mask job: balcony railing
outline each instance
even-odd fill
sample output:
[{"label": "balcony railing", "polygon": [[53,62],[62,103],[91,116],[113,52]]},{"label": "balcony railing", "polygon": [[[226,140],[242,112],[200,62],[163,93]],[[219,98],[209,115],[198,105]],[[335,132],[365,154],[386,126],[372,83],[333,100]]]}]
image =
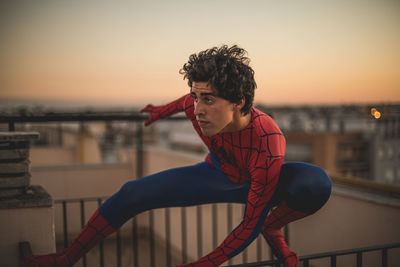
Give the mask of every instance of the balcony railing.
[{"label": "balcony railing", "polygon": [[[99,257],[98,261],[100,267],[113,266],[122,267],[122,257],[133,258],[133,260],[129,266],[139,267],[140,266],[146,266],[155,267],[157,254],[161,254],[165,255],[165,266],[170,267],[177,263],[183,263],[188,261],[187,247],[188,243],[186,208],[180,208],[181,220],[181,259],[177,259],[178,262],[173,262],[170,242],[171,232],[171,223],[170,208],[164,209],[165,231],[165,243],[163,247],[166,251],[156,253],[154,230],[154,222],[157,218],[153,210],[138,215],[125,224],[131,225],[131,231],[128,237],[124,236],[124,239],[130,239],[129,248],[131,255],[123,255],[122,249],[122,239],[120,229],[109,239],[115,243],[108,246],[108,250],[113,250],[115,254],[115,262],[110,262],[106,263],[104,256],[105,252],[104,243],[102,242],[98,245]],[[336,267],[338,257],[348,255],[354,255],[357,267],[363,267],[363,255],[369,252],[380,251],[381,257],[381,267],[388,267],[388,253],[390,249],[396,248],[400,248],[400,242],[391,244],[328,252],[302,256],[299,258],[304,267],[308,267],[313,260],[321,259],[325,258],[329,259],[329,267]],[[103,197],[101,198],[92,198],[60,200],[55,200],[56,208],[60,206],[62,210],[63,247],[67,247],[70,242],[68,228],[68,206],[71,204],[79,204],[79,208],[81,227],[83,228],[85,223],[88,218],[85,218],[85,208],[88,203],[93,202],[99,206],[107,198]],[[254,242],[257,242],[257,262],[251,263],[247,262],[246,249],[242,254],[242,264],[228,266],[235,267],[281,266],[282,263],[272,257],[267,261],[261,261],[262,255],[261,236]],[[196,206],[197,236],[197,257],[203,256],[202,245],[202,233],[204,229],[202,222],[203,211],[201,206]],[[148,240],[143,242],[143,239],[138,238],[140,235],[137,222],[139,216],[147,216],[149,223],[146,236]],[[212,236],[217,238],[218,234],[216,206],[224,204],[213,204],[211,217],[212,219]],[[227,229],[232,229],[232,204],[227,204]],[[138,248],[143,246],[141,242],[148,246],[149,257],[145,257],[138,252]],[[82,266],[92,266],[88,262],[85,255],[82,260]],[[284,227],[285,240],[288,240],[288,228]],[[217,247],[217,241],[214,237],[213,246]]]},{"label": "balcony railing", "polygon": [[[131,251],[130,255],[122,255],[122,243],[127,243],[122,241],[122,235],[120,229],[108,239],[114,244],[108,244],[108,250],[114,251],[115,255],[115,262],[108,262],[109,265],[105,264],[104,254],[105,250],[103,241],[97,248],[99,253],[98,258],[99,266],[116,266],[119,267],[123,266],[121,260],[124,257],[133,258],[133,267],[146,266],[160,266],[156,264],[157,254],[162,254],[165,258],[165,267],[175,266],[174,263],[188,262],[188,226],[187,211],[190,207],[179,208],[181,228],[181,240],[179,248],[181,255],[173,264],[171,247],[171,227],[173,220],[170,214],[170,208],[160,209],[164,211],[157,214],[152,210],[138,215],[125,224],[131,227],[129,233],[124,232],[123,238],[130,240],[128,251]],[[68,216],[79,217],[82,229],[89,218],[85,218],[86,208],[90,203],[95,203],[99,207],[106,197],[99,198],[72,199],[62,200],[55,200],[55,206],[56,210],[60,209],[62,214],[62,232],[63,240],[57,240],[58,250],[67,247],[72,240],[70,240],[71,235],[68,223]],[[227,225],[223,229],[232,229],[233,224],[233,208],[232,204],[211,204],[211,235],[213,239],[213,246],[217,247],[218,226],[217,205],[222,206],[226,206],[226,221]],[[197,255],[192,255],[192,257],[200,257],[204,254],[203,245],[203,234],[205,227],[202,220],[204,212],[202,206],[196,206],[196,237]],[[156,249],[154,229],[156,220],[165,220],[165,232],[161,235],[165,238],[162,246],[165,251],[156,253]],[[261,236],[255,241],[257,244],[257,260],[262,260]],[[139,229],[137,221],[144,217],[147,217],[148,223],[147,227]],[[142,248],[147,245],[148,257],[145,257],[138,252],[138,248]],[[247,251],[243,251],[242,256],[242,263],[248,263]],[[73,209],[80,214],[73,214],[69,207],[73,205],[79,205],[79,210]],[[285,240],[289,240],[289,235],[288,228],[284,227]],[[90,266],[84,256],[82,263],[84,267]],[[159,218],[160,214],[164,214],[164,218]],[[147,240],[138,237],[145,236]],[[269,255],[273,255],[270,251]]]}]

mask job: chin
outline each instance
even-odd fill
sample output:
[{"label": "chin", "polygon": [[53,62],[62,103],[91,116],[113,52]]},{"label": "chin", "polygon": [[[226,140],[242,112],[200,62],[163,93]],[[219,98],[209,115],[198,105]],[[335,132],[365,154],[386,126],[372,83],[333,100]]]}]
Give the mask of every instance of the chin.
[{"label": "chin", "polygon": [[206,136],[212,136],[218,133],[219,132],[217,132],[210,130],[205,129],[201,129],[202,133]]}]

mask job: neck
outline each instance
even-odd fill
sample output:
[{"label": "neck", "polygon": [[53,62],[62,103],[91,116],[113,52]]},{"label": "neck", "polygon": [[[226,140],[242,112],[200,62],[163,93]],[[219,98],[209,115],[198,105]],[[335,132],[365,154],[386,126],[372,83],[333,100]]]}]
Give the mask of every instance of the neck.
[{"label": "neck", "polygon": [[251,120],[251,113],[244,115],[240,112],[239,113],[235,113],[233,119],[232,123],[224,130],[221,132],[237,132],[242,130],[247,127]]},{"label": "neck", "polygon": [[251,120],[251,113],[249,113],[245,115],[240,114],[240,117],[238,118],[237,125],[237,131],[243,130],[243,129],[247,127]]}]

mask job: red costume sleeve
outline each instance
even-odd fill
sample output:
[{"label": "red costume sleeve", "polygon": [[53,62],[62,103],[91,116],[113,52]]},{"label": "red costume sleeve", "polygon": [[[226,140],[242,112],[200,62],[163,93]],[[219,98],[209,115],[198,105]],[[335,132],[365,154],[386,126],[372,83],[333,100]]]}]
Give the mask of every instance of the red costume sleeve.
[{"label": "red costume sleeve", "polygon": [[184,110],[185,105],[185,101],[189,98],[191,98],[189,94],[186,95],[168,104],[160,106],[154,106],[150,104],[145,107],[145,108],[140,111],[142,112],[146,112],[150,114],[150,116],[146,122],[145,121],[145,126],[147,126],[153,122],[157,120],[162,119],[171,115],[175,114]]}]

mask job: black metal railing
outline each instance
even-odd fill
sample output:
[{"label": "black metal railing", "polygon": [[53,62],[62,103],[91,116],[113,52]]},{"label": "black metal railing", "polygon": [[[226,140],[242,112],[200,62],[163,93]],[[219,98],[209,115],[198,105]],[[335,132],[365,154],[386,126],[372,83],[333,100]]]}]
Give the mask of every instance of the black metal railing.
[{"label": "black metal railing", "polygon": [[[84,122],[107,121],[134,121],[139,122],[144,121],[148,116],[136,111],[114,111],[116,112],[108,111],[104,112],[98,111],[84,111],[82,112],[47,112],[33,113],[11,114],[1,114],[0,119],[0,123],[8,123],[10,131],[15,131],[15,123],[36,123],[40,122],[44,123],[57,122]],[[168,119],[182,119],[185,117],[170,117]]]},{"label": "black metal railing", "polygon": [[[114,244],[108,244],[107,248],[108,252],[114,251],[115,255],[115,262],[106,262],[104,257],[106,248],[103,240],[98,246],[98,261],[100,267],[111,266],[122,267],[122,257],[132,259],[128,266],[132,266],[136,267],[143,266],[161,266],[155,263],[160,254],[165,255],[163,266],[169,267],[188,261],[187,207],[179,208],[181,217],[181,243],[179,249],[181,255],[177,258],[173,259],[171,244],[171,229],[172,221],[169,207],[164,209],[165,231],[162,247],[165,251],[161,253],[156,246],[154,228],[155,220],[163,219],[157,216],[153,210],[138,215],[127,222],[131,229],[130,234],[122,236],[121,232],[119,229],[110,240]],[[363,255],[369,252],[380,251],[382,267],[388,267],[388,253],[390,249],[396,248],[400,248],[400,243],[390,244],[327,252],[323,253],[301,256],[300,259],[304,267],[308,267],[314,261],[321,259],[329,259],[329,267],[336,267],[338,258],[347,255],[354,255],[357,267],[363,267]],[[63,238],[62,242],[58,241],[64,247],[68,246],[70,239],[68,221],[68,204],[79,204],[79,214],[82,229],[85,223],[85,207],[87,203],[94,202],[98,207],[107,198],[103,197],[100,198],[72,199],[55,201],[56,208],[62,208],[62,234]],[[283,266],[283,263],[272,257],[271,251],[269,251],[269,260],[263,261],[261,244],[263,241],[260,236],[256,241],[257,261],[252,263],[248,263],[248,257],[246,249],[241,256],[242,264],[230,265],[232,267]],[[211,229],[213,241],[213,247],[217,246],[218,227],[217,210],[217,205],[226,205],[226,210],[227,222],[226,229],[232,229],[233,223],[232,208],[232,204],[212,204],[211,211]],[[197,258],[203,256],[203,239],[202,237],[204,229],[203,220],[204,212],[201,206],[195,206],[196,211],[197,231]],[[146,228],[139,229],[137,220],[141,216],[148,217],[148,224]],[[130,239],[129,247],[127,250],[125,241],[125,250],[130,251],[131,257],[122,252],[122,239]],[[82,266],[92,266],[85,256],[82,260]],[[139,248],[144,249],[148,251],[148,257],[144,258],[145,256],[139,253]],[[284,229],[286,240],[288,240],[288,227]],[[139,236],[145,236],[146,240]],[[233,264],[231,259],[229,264]]]},{"label": "black metal railing", "polygon": [[[156,265],[156,259],[160,253],[157,252],[155,241],[154,225],[155,220],[161,219],[165,220],[165,233],[163,234],[164,242],[161,246],[166,251],[161,254],[165,255],[165,266],[169,267],[179,263],[188,261],[188,225],[187,210],[191,207],[181,207],[179,212],[181,217],[181,243],[179,247],[180,257],[173,260],[171,244],[171,231],[172,220],[170,210],[171,208],[162,209],[164,214],[164,218],[159,218],[153,210],[148,211],[138,215],[126,223],[126,226],[130,224],[131,230],[128,234],[124,233],[124,239],[130,239],[129,250],[131,252],[128,258],[133,258],[131,266],[138,267],[144,265],[154,267],[160,265]],[[57,240],[59,250],[68,246],[72,240],[70,240],[71,235],[67,217],[71,216],[75,218],[79,215],[82,229],[85,223],[90,218],[85,218],[86,210],[86,206],[90,203],[95,203],[98,208],[107,197],[101,197],[97,198],[55,200],[55,208],[60,210],[62,214],[62,226],[55,226],[62,229],[62,240]],[[233,216],[233,205],[238,205],[240,204],[211,204],[211,233],[213,246],[217,247],[218,228],[230,231],[235,224]],[[203,206],[192,207],[195,211],[196,231],[197,255],[191,255],[200,258],[204,251],[203,233],[206,227],[203,223],[203,217],[204,215]],[[107,265],[121,267],[122,249],[122,237],[121,232],[119,229],[109,240],[115,244],[108,244],[108,250],[114,251],[115,255],[115,261]],[[226,226],[220,227],[217,217],[217,207],[226,205]],[[98,262],[101,267],[107,266],[104,259],[105,249],[103,240],[98,246]],[[261,261],[263,257],[262,241],[261,235],[256,242],[257,260]],[[148,221],[147,227],[139,229],[137,223],[140,218],[147,217]],[[139,252],[139,248],[143,249],[146,245],[149,257],[145,260]],[[79,205],[79,211],[74,211],[78,214],[72,214],[69,210],[69,205]],[[248,256],[246,250],[241,255],[243,264],[248,262]],[[86,256],[81,260],[84,267],[89,266]],[[288,241],[288,228],[284,227],[285,239]],[[269,259],[272,260],[272,252],[269,250]],[[241,210],[243,213],[244,204]],[[139,238],[143,236],[146,238]]]}]

